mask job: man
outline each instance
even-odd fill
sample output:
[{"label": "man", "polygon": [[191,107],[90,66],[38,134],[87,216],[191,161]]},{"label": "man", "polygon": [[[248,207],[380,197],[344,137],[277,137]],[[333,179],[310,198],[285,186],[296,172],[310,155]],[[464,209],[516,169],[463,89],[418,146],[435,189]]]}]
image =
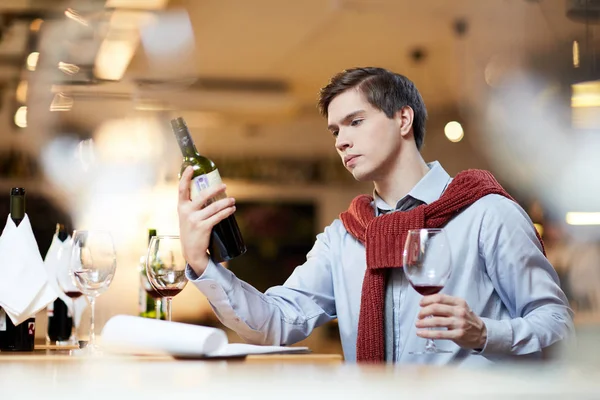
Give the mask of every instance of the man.
[{"label": "man", "polygon": [[[219,319],[248,342],[275,345],[290,345],[307,337],[315,327],[337,317],[346,361],[480,365],[495,360],[513,358],[540,358],[544,349],[569,337],[573,333],[572,313],[558,283],[557,275],[543,254],[543,246],[528,216],[486,171],[466,171],[451,179],[438,162],[426,164],[420,154],[425,132],[426,108],[415,85],[404,76],[379,68],[356,68],[339,73],[320,92],[319,107],[335,140],[335,147],[345,166],[356,180],[374,182],[374,197],[358,196],[346,211],[319,235],[304,264],[298,267],[283,286],[273,287],[263,294],[209,259],[207,248],[212,227],[235,211],[235,200],[226,198],[203,207],[207,200],[220,194],[225,186],[208,188],[192,202],[189,193],[191,170],[185,170],[180,182],[178,211],[184,253],[189,265],[186,275],[207,297]],[[403,242],[407,229],[442,227],[446,230],[452,252],[452,276],[440,294],[422,297],[410,287],[400,267]],[[437,344],[450,353],[435,355],[414,355],[409,353],[423,348],[424,338],[440,339]]]}]

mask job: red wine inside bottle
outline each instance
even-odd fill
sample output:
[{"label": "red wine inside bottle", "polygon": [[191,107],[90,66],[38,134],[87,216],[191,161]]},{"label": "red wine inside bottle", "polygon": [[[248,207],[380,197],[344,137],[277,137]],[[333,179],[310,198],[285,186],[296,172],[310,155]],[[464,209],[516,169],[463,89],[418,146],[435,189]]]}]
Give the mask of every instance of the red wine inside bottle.
[{"label": "red wine inside bottle", "polygon": [[[66,342],[70,337],[72,332],[73,324],[72,316],[69,313],[68,307],[62,299],[57,298],[51,307],[48,307],[47,313],[48,317],[47,337],[51,344],[55,344],[58,342]],[[63,224],[57,224],[55,236],[63,243],[68,237],[68,232]]]},{"label": "red wine inside bottle", "polygon": [[[192,166],[194,171],[191,192],[191,198],[193,199],[203,190],[211,186],[220,185],[222,182],[217,168],[211,160],[199,154],[193,142],[191,135],[183,118],[179,117],[171,121],[171,125],[184,158],[181,168],[180,174],[184,171],[186,167]],[[245,253],[246,247],[234,215],[232,215],[214,226],[209,243],[209,252],[211,257],[214,262],[221,262],[230,260]],[[210,199],[209,203],[225,197],[224,193],[222,197]]]},{"label": "red wine inside bottle", "polygon": [[[27,319],[19,325],[15,326],[12,321],[2,308],[0,308],[0,351],[34,351],[35,327],[35,317]],[[10,210],[11,218],[17,227],[25,217],[25,189],[21,188],[12,188],[10,194]]]}]

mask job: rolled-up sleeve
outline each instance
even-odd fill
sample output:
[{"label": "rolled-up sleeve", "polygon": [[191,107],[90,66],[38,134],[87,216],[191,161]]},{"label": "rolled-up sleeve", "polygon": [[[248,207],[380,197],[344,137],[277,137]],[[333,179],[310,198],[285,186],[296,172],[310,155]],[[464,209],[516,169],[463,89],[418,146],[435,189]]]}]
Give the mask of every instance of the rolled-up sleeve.
[{"label": "rolled-up sleeve", "polygon": [[235,331],[247,342],[256,344],[273,345],[290,345],[306,338],[314,328],[336,317],[329,247],[330,240],[327,227],[325,231],[318,236],[314,246],[307,256],[307,261],[302,265],[297,267],[288,280],[281,286],[275,286],[262,293],[247,283],[237,278],[233,273],[222,266],[211,261],[202,275],[198,277],[188,265],[185,275],[207,298],[219,320],[226,326]]},{"label": "rolled-up sleeve", "polygon": [[499,196],[494,206],[487,212],[483,219],[480,237],[480,247],[487,271],[498,294],[511,316],[510,320],[494,320],[483,318],[487,331],[487,341],[480,354],[485,355],[501,354],[524,355],[539,352],[559,342],[574,339],[573,313],[569,306],[567,298],[559,285],[558,275],[543,253],[532,223],[523,209],[515,203]]}]

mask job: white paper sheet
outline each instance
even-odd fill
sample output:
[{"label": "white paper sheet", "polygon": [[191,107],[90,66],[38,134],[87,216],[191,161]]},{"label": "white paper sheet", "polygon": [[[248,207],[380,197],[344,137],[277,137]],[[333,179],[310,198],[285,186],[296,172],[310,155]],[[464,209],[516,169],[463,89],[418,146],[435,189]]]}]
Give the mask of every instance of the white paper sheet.
[{"label": "white paper sheet", "polygon": [[150,355],[160,354],[171,355],[176,357],[191,358],[238,357],[253,354],[290,353],[309,352],[307,347],[262,346],[245,344],[229,344],[225,332],[216,328],[124,315],[119,315],[110,319],[105,325],[102,331],[101,337],[102,347],[111,352],[120,353]]}]

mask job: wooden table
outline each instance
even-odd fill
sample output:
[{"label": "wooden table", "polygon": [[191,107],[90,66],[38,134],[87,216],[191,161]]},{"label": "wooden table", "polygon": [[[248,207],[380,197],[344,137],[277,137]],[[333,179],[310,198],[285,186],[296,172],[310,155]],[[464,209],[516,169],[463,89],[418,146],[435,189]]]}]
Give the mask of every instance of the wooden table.
[{"label": "wooden table", "polygon": [[[36,345],[34,352],[0,352],[0,362],[13,362],[17,361],[26,362],[80,362],[89,360],[89,357],[81,357],[77,355],[78,346]],[[327,363],[340,364],[343,362],[343,357],[338,354],[310,354],[283,354],[251,355],[228,359],[204,359],[200,361],[212,362],[219,361],[253,363],[296,363],[319,364]],[[199,359],[179,359],[166,355],[141,356],[103,355],[98,359],[105,360],[125,360],[148,361],[199,361]]]},{"label": "wooden table", "polygon": [[249,356],[243,360],[179,360],[165,356],[116,356],[82,357],[69,350],[40,347],[32,353],[0,353],[0,400],[25,399],[63,400],[67,397],[80,397],[85,400],[152,399],[218,399],[303,400],[326,399],[360,400],[429,398],[434,399],[497,399],[516,398],[539,399],[561,398],[594,399],[600,397],[600,369],[569,366],[557,366],[541,367],[537,365],[506,366],[492,369],[464,369],[453,367],[413,366],[406,367],[388,366],[368,366],[344,363],[339,355],[313,354]]}]

